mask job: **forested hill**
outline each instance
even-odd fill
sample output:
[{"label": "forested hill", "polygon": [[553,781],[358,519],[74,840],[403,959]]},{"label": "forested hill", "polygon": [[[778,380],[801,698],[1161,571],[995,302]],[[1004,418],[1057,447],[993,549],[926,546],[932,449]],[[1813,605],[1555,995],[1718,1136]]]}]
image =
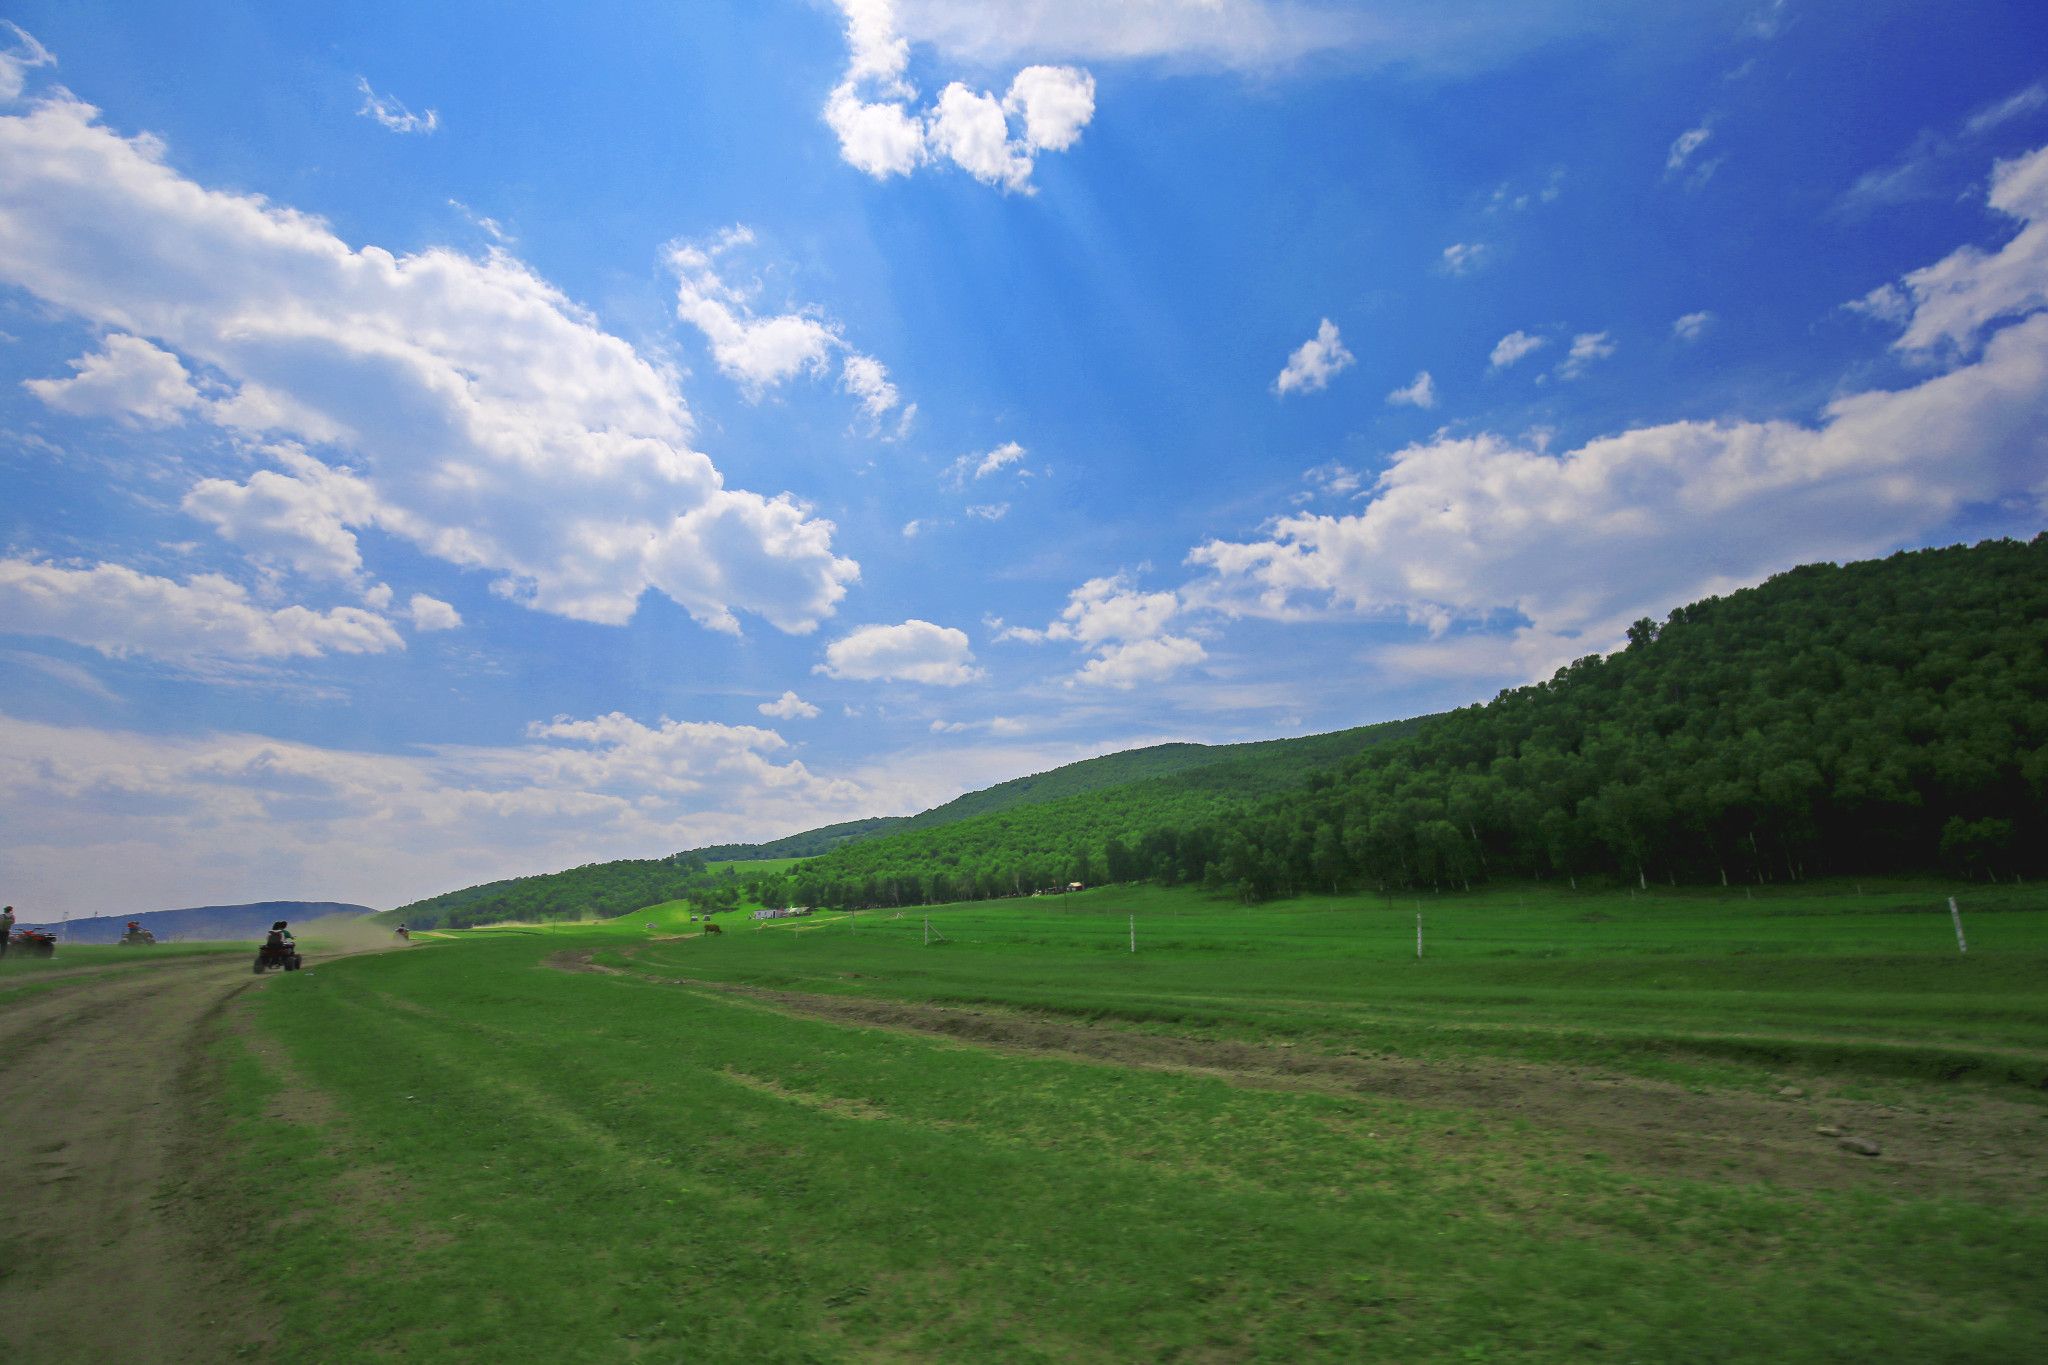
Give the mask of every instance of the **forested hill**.
[{"label": "forested hill", "polygon": [[913,816],[872,818],[822,827],[762,843],[717,845],[691,850],[688,855],[710,862],[814,857],[844,845],[902,832],[935,828],[980,815],[1034,805],[1285,750],[1292,763],[1301,770],[1329,765],[1353,754],[1383,735],[1383,727],[1367,727],[1314,736],[1226,745],[1172,743],[1102,755],[972,792]]},{"label": "forested hill", "polygon": [[1229,765],[842,847],[800,869],[794,892],[815,905],[892,904],[998,895],[1080,879],[1196,881],[1252,899],[1313,889],[1462,884],[1492,876],[1716,882],[1793,880],[1828,873],[1945,869],[1958,876],[2001,877],[2048,864],[2048,536],[1894,555],[1883,561],[1798,567],[1756,588],[1676,609],[1666,622],[1638,621],[1624,651],[1581,659],[1546,681],[1428,721],[1288,791],[1262,790]]},{"label": "forested hill", "polygon": [[[1007,782],[911,817],[885,817],[824,827],[766,843],[711,846],[662,859],[591,864],[562,872],[504,880],[432,897],[384,913],[379,919],[421,927],[462,927],[506,921],[610,916],[708,891],[738,891],[740,880],[707,872],[706,863],[808,857],[894,831],[922,832],[994,812],[1013,811],[1086,793],[1129,788],[1165,774],[1213,782],[1216,791],[1277,791],[1306,780],[1310,773],[1331,768],[1370,744],[1413,729],[1417,722],[1404,721],[1323,735],[1221,746],[1170,744],[1102,756]],[[760,894],[779,901],[793,892],[789,883],[770,874],[766,884],[750,878]]]},{"label": "forested hill", "polygon": [[680,853],[668,858],[600,863],[549,874],[508,879],[438,895],[380,914],[378,920],[418,928],[457,928],[512,920],[531,921],[566,918],[609,917],[680,898],[705,869],[702,860]]}]

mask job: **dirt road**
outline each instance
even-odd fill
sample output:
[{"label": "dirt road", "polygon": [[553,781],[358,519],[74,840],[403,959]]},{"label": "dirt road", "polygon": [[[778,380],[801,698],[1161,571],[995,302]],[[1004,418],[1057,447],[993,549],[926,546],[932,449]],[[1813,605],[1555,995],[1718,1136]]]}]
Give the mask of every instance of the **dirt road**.
[{"label": "dirt road", "polygon": [[10,1003],[0,997],[0,1135],[7,1178],[0,1188],[0,1359],[32,1362],[218,1362],[260,1354],[260,1328],[208,1249],[175,1182],[199,1149],[198,1084],[208,1026],[239,992],[260,984],[241,953],[66,975],[53,988]]}]

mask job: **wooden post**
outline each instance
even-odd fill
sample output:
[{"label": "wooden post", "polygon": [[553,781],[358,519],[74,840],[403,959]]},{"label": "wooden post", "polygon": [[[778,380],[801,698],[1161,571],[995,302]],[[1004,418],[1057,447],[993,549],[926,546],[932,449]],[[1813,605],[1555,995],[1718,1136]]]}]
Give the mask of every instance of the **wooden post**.
[{"label": "wooden post", "polygon": [[1134,954],[1135,952],[1135,915],[1131,914],[1129,921],[1129,951]]},{"label": "wooden post", "polygon": [[1416,918],[1416,954],[1419,961],[1423,956],[1423,935],[1422,914],[1418,912]]},{"label": "wooden post", "polygon": [[929,946],[930,938],[930,927],[929,918],[925,917],[923,921],[924,946]]},{"label": "wooden post", "polygon": [[1959,954],[1967,954],[1967,946],[1956,900],[1953,896],[1947,901],[1951,913],[1957,939]]}]

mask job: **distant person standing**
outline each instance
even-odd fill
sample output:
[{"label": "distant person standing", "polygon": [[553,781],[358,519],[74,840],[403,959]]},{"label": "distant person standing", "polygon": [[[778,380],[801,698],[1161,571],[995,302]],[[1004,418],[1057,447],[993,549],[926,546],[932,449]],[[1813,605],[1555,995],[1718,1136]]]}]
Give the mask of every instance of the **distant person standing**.
[{"label": "distant person standing", "polygon": [[0,958],[6,955],[15,922],[14,908],[10,905],[0,909]]}]

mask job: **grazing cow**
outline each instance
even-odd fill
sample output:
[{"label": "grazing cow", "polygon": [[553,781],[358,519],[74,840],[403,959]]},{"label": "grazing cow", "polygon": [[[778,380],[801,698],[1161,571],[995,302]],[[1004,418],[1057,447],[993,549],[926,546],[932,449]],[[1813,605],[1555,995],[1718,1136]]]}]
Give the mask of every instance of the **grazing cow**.
[{"label": "grazing cow", "polygon": [[722,930],[720,926],[714,923],[708,921],[704,924],[703,933],[707,935],[714,934],[722,934]]}]

